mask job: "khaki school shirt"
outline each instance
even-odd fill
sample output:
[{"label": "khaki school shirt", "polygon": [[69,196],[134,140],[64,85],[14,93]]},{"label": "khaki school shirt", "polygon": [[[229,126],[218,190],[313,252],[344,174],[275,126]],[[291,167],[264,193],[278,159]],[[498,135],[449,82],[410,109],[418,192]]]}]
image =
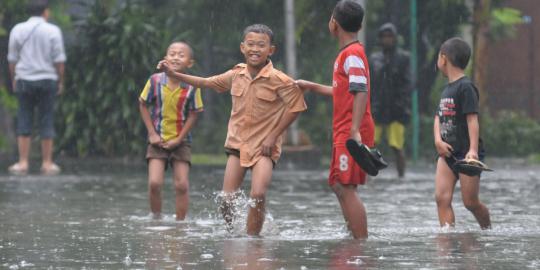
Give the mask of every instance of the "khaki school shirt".
[{"label": "khaki school shirt", "polygon": [[[210,87],[220,92],[230,91],[232,98],[232,107],[230,119],[228,125],[228,132],[225,144],[226,148],[238,149],[240,153],[240,162],[242,167],[251,167],[256,164],[261,157],[262,143],[267,137],[278,125],[285,112],[300,112],[307,109],[302,91],[295,85],[293,80],[281,71],[274,69],[270,61],[253,80],[250,75],[245,64],[239,64],[225,73],[204,79]],[[282,136],[278,137],[271,158],[275,163],[279,159],[281,152]]]}]

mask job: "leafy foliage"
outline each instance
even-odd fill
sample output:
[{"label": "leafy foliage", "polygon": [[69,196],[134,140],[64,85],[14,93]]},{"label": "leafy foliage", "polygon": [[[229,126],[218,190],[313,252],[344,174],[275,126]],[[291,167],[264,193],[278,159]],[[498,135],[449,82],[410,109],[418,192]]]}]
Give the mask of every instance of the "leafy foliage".
[{"label": "leafy foliage", "polygon": [[[194,48],[196,64],[190,72],[200,76],[219,74],[244,61],[239,49],[244,27],[254,23],[265,23],[274,30],[277,50],[271,59],[278,69],[285,69],[283,0],[213,0],[199,1],[177,0],[102,0],[85,2],[81,19],[73,21],[64,11],[69,10],[71,3],[66,1],[52,1],[54,22],[70,32],[66,34],[68,57],[65,95],[59,98],[57,115],[58,139],[59,149],[67,154],[80,156],[91,155],[123,156],[142,152],[145,147],[145,132],[137,107],[137,98],[141,89],[170,42],[174,40],[184,40]],[[457,34],[460,26],[470,23],[470,15],[464,0],[443,0],[437,1],[419,0],[418,10],[419,54],[419,84],[422,107],[427,116],[422,118],[422,148],[428,156],[433,153],[431,134],[432,121],[429,94],[435,83],[436,73],[434,66],[439,45],[447,38]],[[328,33],[326,26],[336,1],[295,0],[298,77],[330,85],[333,61],[338,52],[337,43]],[[205,110],[194,129],[194,151],[198,153],[216,153],[221,151],[226,132],[231,100],[229,95],[206,90],[203,94]],[[398,25],[402,35],[401,43],[406,49],[409,43],[408,28],[408,1],[398,0],[368,1],[364,30],[367,34],[367,49],[373,51],[376,47],[376,30],[383,22],[391,21]],[[331,99],[307,93],[306,98],[309,110],[300,116],[300,127],[309,135],[312,142],[324,151],[330,151],[332,110]],[[26,19],[24,8],[27,0],[1,0],[0,5],[0,52],[6,52],[7,39],[6,32],[16,23]],[[511,12],[493,10],[493,16],[503,23],[516,20],[517,15]],[[13,96],[2,94],[2,100]]]},{"label": "leafy foliage", "polygon": [[[502,111],[497,114],[497,117],[492,117],[487,114],[482,114],[480,126],[481,135],[488,157],[498,156],[496,157],[525,157],[530,156],[534,158],[539,156],[540,142],[540,123],[532,119],[521,113],[509,111]],[[434,158],[436,155],[433,138],[433,126],[434,116],[422,116],[420,119],[420,132],[423,136],[420,142],[420,155],[428,160]],[[409,141],[411,136],[410,131],[406,133]],[[383,148],[386,154],[388,149]]]},{"label": "leafy foliage", "polygon": [[540,123],[518,112],[504,111],[498,113],[496,118],[485,116],[482,123],[482,136],[484,140],[488,154],[498,156],[523,156],[533,154],[539,154],[540,144]]},{"label": "leafy foliage", "polygon": [[[190,72],[202,76],[222,73],[243,60],[239,50],[243,29],[250,24],[264,22],[274,30],[277,51],[271,58],[278,69],[284,69],[284,49],[283,16],[275,16],[276,11],[281,14],[282,1],[174,1],[170,0],[148,1],[122,1],[108,0],[89,4],[89,14],[74,31],[78,42],[68,49],[68,66],[66,94],[59,103],[60,148],[71,155],[123,155],[142,152],[145,145],[145,132],[136,107],[137,95],[167,46],[173,40],[185,40],[194,48],[196,64]],[[329,84],[331,80],[332,61],[338,51],[334,42],[325,30],[334,3],[316,3],[306,0],[296,0],[299,73],[301,77]],[[199,152],[217,152],[221,151],[226,132],[230,109],[230,96],[209,91],[203,91],[205,110],[194,129],[194,148]],[[302,115],[300,124],[318,145],[326,145],[331,139],[331,117],[330,100],[312,95],[307,97],[309,106],[313,109]],[[228,14],[242,14],[242,16],[232,16]]]},{"label": "leafy foliage", "polygon": [[[466,4],[466,0],[440,0],[436,1],[428,0],[418,0],[417,11],[417,19],[418,71],[417,86],[419,94],[419,108],[421,113],[427,115],[431,114],[429,97],[436,79],[437,75],[436,65],[437,55],[440,45],[448,38],[458,35],[461,25],[470,24],[471,16]],[[390,22],[395,24],[401,36],[401,45],[404,49],[409,50],[411,42],[409,33],[410,15],[409,1],[395,0],[382,0],[380,1],[368,1],[366,17],[368,50],[371,51],[377,50],[377,30],[383,23]]]},{"label": "leafy foliage", "polygon": [[146,15],[141,5],[127,3],[116,10],[98,2],[92,9],[87,19],[78,30],[81,35],[76,45],[68,50],[68,72],[66,86],[66,93],[59,102],[58,123],[62,131],[59,143],[60,147],[69,153],[81,155],[94,154],[115,155],[141,151],[144,146],[144,130],[138,114],[137,103],[139,93],[163,53],[165,46],[164,35],[158,27],[158,18]]},{"label": "leafy foliage", "polygon": [[10,95],[8,91],[5,87],[0,87],[0,105],[4,108],[11,112],[13,112],[17,109],[18,105],[18,103],[17,99],[14,95]]},{"label": "leafy foliage", "polygon": [[[224,1],[188,1],[162,0],[152,5],[153,12],[173,22],[166,27],[172,33],[181,33],[181,36],[172,37],[172,39],[182,39],[191,44],[195,52],[196,64],[192,70],[196,75],[207,76],[222,73],[236,64],[244,61],[238,46],[242,40],[242,31],[246,26],[256,23],[265,23],[273,29],[276,52],[272,57],[273,64],[279,69],[285,70],[284,33],[283,0],[263,1],[244,0]],[[320,2],[308,0],[295,0],[298,73],[299,77],[327,84],[331,84],[332,64],[338,50],[336,41],[332,39],[327,30],[327,24],[335,2],[329,1]],[[194,129],[194,150],[205,152],[221,152],[226,132],[231,100],[229,94],[218,94],[211,90],[203,92],[205,110]],[[309,110],[300,116],[300,125],[318,146],[324,149],[330,149],[329,144],[331,140],[331,100],[324,97],[308,94],[306,98]],[[210,19],[201,21],[201,16]],[[232,17],[228,14],[240,14]]]},{"label": "leafy foliage", "polygon": [[515,36],[516,34],[515,26],[519,24],[523,23],[522,13],[517,9],[505,7],[495,8],[491,11],[490,26],[490,37],[494,40],[498,40],[509,37],[511,38]]}]

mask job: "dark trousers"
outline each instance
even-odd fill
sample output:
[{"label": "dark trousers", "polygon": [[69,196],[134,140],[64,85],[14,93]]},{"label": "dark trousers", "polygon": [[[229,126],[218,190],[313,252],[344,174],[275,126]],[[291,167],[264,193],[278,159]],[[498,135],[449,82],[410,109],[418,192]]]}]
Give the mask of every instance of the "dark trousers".
[{"label": "dark trousers", "polygon": [[34,112],[37,106],[38,113],[40,136],[41,139],[51,139],[55,137],[54,120],[54,107],[55,99],[58,89],[58,82],[54,80],[41,80],[35,81],[17,80],[15,90],[19,103],[17,117],[17,123],[16,130],[17,136],[31,136],[32,131]]}]

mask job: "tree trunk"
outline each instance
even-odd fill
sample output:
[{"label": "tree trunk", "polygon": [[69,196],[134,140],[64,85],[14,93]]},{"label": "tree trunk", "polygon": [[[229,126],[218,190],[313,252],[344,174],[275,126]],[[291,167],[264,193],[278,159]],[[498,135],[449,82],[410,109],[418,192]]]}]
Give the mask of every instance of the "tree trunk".
[{"label": "tree trunk", "polygon": [[475,0],[473,12],[474,41],[473,62],[473,79],[479,91],[480,97],[479,103],[480,109],[483,112],[488,110],[487,103],[488,92],[486,88],[487,80],[487,68],[489,63],[488,52],[489,36],[488,38],[489,28],[489,24],[491,5],[491,0]]}]

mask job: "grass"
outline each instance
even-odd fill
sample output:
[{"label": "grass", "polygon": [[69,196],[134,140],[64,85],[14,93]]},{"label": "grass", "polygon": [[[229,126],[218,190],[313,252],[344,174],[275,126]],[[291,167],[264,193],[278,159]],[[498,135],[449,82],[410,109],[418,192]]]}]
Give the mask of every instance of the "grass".
[{"label": "grass", "polygon": [[221,153],[219,154],[192,154],[192,161],[191,159],[192,164],[197,165],[220,165],[225,166],[227,162],[227,157],[225,154]]},{"label": "grass", "polygon": [[535,153],[537,154],[532,154],[528,157],[528,161],[532,164],[540,164],[540,153]]}]

